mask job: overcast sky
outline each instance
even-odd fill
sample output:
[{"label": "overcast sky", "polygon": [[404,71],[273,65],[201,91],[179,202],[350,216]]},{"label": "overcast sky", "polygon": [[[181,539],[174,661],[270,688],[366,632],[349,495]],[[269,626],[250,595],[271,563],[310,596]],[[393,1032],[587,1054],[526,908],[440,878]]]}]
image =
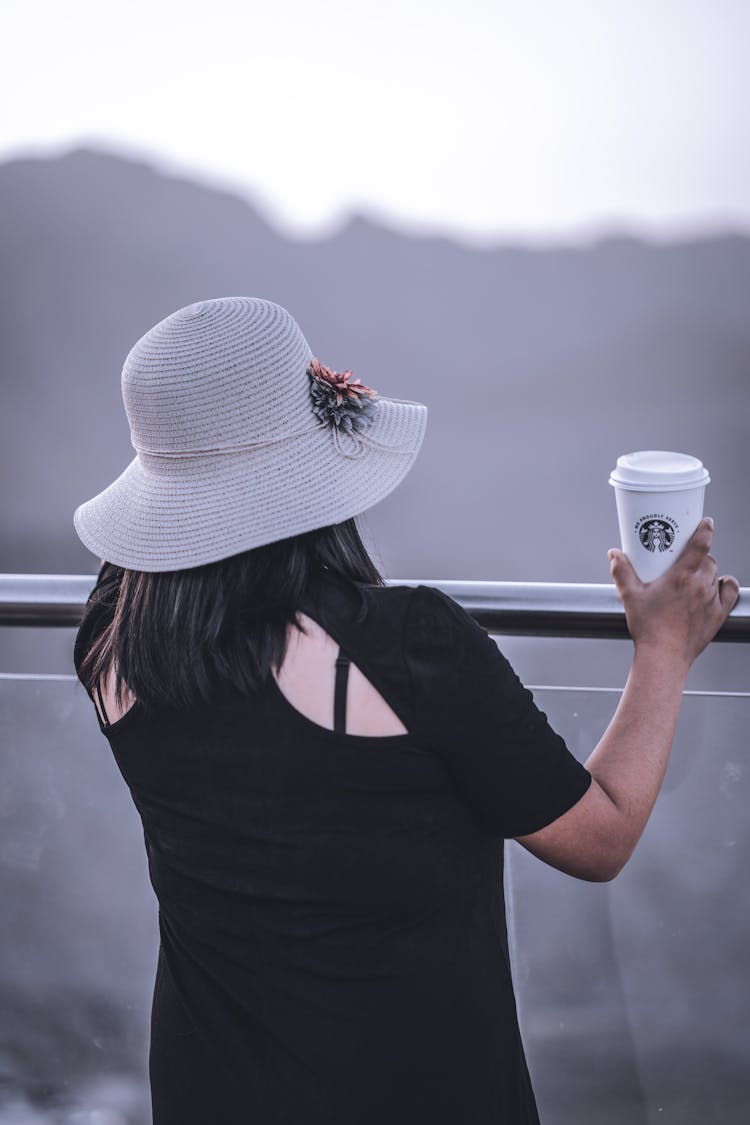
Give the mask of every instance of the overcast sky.
[{"label": "overcast sky", "polygon": [[95,0],[4,0],[1,90],[0,159],[90,144],[154,159],[163,166],[239,190],[258,203],[269,217],[299,233],[330,229],[355,209],[399,225],[416,225],[476,238],[558,239],[609,227],[665,234],[750,226],[750,8],[749,0],[493,0],[268,0],[257,2],[144,0],[111,6]]}]

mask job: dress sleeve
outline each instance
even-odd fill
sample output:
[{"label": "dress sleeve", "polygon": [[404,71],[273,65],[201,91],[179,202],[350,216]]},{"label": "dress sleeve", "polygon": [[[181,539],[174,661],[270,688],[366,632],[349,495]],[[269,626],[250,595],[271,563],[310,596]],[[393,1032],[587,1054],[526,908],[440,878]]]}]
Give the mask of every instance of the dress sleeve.
[{"label": "dress sleeve", "polygon": [[591,784],[591,775],[567,748],[563,739],[555,732],[492,639],[457,603],[437,589],[421,586],[414,591],[405,630],[405,655],[411,678],[415,735],[419,741],[442,758],[461,792],[492,832],[507,838],[532,833],[557,819],[580,799]]}]

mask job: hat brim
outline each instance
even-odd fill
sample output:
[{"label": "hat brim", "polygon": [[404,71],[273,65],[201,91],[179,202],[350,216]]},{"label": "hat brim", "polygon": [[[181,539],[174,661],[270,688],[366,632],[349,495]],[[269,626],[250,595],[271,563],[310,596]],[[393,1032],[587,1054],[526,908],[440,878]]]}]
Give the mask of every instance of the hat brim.
[{"label": "hat brim", "polygon": [[381,397],[356,456],[347,455],[347,438],[337,445],[332,428],[326,427],[286,441],[239,452],[191,459],[155,458],[139,454],[109,487],[76,509],[73,522],[80,540],[97,556],[125,569],[153,572],[187,569],[220,560],[240,552],[355,517],[386,497],[402,481],[413,464],[423,440],[428,409],[422,404]]}]

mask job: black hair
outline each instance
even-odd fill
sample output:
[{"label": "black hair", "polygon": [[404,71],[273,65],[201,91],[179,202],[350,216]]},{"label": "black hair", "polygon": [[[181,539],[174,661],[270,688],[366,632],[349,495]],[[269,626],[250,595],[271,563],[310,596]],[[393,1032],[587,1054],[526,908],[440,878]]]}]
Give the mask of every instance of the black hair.
[{"label": "black hair", "polygon": [[114,668],[116,697],[123,706],[129,690],[145,710],[158,705],[179,708],[218,700],[230,688],[246,696],[258,690],[285,656],[289,624],[301,628],[297,615],[303,595],[324,571],[354,585],[383,585],[383,580],[365,547],[354,519],[242,552],[222,560],[188,569],[155,573],[130,570],[105,562],[85,609],[76,639],[76,671],[89,696]]}]

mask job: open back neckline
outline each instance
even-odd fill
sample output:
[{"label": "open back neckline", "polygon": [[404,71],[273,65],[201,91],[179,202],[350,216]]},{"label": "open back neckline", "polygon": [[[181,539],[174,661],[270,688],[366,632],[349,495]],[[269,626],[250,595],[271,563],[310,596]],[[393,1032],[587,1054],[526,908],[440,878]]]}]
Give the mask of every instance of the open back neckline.
[{"label": "open back neckline", "polygon": [[[338,740],[346,739],[362,743],[399,743],[412,739],[412,734],[408,731],[399,734],[383,735],[373,735],[357,734],[347,731],[339,731],[316,722],[294,706],[281,689],[272,672],[268,681],[272,695],[283,711],[302,726]],[[134,712],[142,713],[140,701],[136,698],[131,706],[117,720],[104,722],[96,707],[95,710],[101,730],[106,734],[112,733],[122,727],[130,719]],[[251,695],[245,699],[238,699],[238,704],[243,705],[254,700]]]},{"label": "open back neckline", "polygon": [[297,708],[283,692],[274,674],[272,672],[269,679],[273,694],[282,706],[284,711],[308,729],[312,729],[324,735],[329,735],[338,740],[347,739],[364,743],[394,743],[412,739],[412,734],[408,731],[399,734],[383,735],[368,735],[336,730],[332,727],[325,726],[310,718]]},{"label": "open back neckline", "polygon": [[[329,727],[311,718],[298,708],[283,691],[272,668],[269,675],[271,695],[283,711],[308,730],[313,730],[337,739],[348,739],[362,743],[403,743],[413,740],[413,735],[396,708],[392,704],[377,682],[357,661],[350,658],[336,628],[332,630],[328,622],[321,620],[321,616],[313,610],[307,597],[304,606],[300,606],[300,610],[313,621],[338,647],[335,691],[334,696],[334,727]],[[396,734],[359,734],[346,730],[342,715],[340,695],[341,691],[340,662],[345,662],[347,678],[350,664],[354,664],[406,729]],[[137,717],[144,711],[137,696],[126,711],[113,721],[109,721],[98,682],[96,688],[100,704],[94,708],[101,731],[106,735],[117,731],[133,718],[133,711]],[[252,696],[236,700],[239,705],[254,701]],[[344,689],[344,716],[346,702]]]}]

